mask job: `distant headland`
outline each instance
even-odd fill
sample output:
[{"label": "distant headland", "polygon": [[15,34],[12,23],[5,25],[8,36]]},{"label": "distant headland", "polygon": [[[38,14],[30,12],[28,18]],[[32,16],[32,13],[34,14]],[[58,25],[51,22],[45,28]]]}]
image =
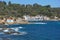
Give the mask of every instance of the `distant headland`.
[{"label": "distant headland", "polygon": [[[7,6],[7,3],[5,1],[0,1],[0,23],[6,23],[7,22],[8,23],[8,22],[12,22],[12,24],[17,23],[18,20],[18,23],[24,24],[23,23],[28,23],[28,21],[44,21],[44,20],[53,20],[53,21],[60,20],[60,8],[52,8],[50,5],[42,6],[42,5],[37,4],[37,3],[33,4],[32,6],[31,4],[24,5],[24,4],[21,5],[21,4],[13,4],[9,1]],[[3,19],[3,20],[2,20]],[[13,20],[12,19],[13,19]],[[14,20],[15,20],[15,21]],[[13,21],[14,21],[14,22]]]}]

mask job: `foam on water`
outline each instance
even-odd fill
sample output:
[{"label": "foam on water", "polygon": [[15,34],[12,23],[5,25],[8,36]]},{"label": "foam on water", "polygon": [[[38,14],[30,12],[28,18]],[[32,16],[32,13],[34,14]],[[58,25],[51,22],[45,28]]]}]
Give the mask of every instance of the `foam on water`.
[{"label": "foam on water", "polygon": [[21,29],[24,27],[19,26],[21,27],[17,27]]},{"label": "foam on water", "polygon": [[20,31],[18,30],[24,28],[22,27],[13,27],[15,28],[10,28],[16,31]]},{"label": "foam on water", "polygon": [[9,35],[26,35],[28,33],[26,32],[20,32],[20,34],[14,33]]},{"label": "foam on water", "polygon": [[15,34],[17,33],[10,34],[13,35],[24,35],[28,33],[26,32],[22,31],[24,32],[22,32],[18,30],[24,28],[22,27],[14,27],[16,28],[11,28],[14,30],[18,32],[20,32],[20,34]]},{"label": "foam on water", "polygon": [[28,23],[31,24],[46,24],[48,23],[38,22],[36,23]]}]

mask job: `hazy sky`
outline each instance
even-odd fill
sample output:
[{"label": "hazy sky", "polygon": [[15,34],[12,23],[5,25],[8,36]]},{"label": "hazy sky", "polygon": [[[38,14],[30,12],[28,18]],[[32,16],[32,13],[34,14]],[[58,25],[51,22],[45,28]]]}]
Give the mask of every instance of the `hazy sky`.
[{"label": "hazy sky", "polygon": [[13,3],[25,4],[32,4],[36,3],[40,4],[44,6],[45,5],[51,5],[53,7],[60,7],[60,0],[2,0],[7,2],[10,1]]}]

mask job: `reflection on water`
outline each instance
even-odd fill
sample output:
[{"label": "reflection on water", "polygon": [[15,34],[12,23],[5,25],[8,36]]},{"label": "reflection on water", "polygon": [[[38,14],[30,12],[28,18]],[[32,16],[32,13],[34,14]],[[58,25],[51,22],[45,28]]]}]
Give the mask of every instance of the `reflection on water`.
[{"label": "reflection on water", "polygon": [[0,39],[1,40],[13,40],[10,38],[3,37],[1,38]]}]

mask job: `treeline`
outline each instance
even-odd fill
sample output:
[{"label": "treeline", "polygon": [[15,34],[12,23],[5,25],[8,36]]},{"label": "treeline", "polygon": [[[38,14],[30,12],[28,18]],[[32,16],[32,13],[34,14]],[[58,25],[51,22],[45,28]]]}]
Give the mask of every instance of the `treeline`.
[{"label": "treeline", "polygon": [[43,6],[36,3],[32,5],[31,4],[23,5],[25,4],[20,5],[22,4],[12,4],[9,0],[8,4],[4,1],[0,1],[0,16],[8,16],[21,17],[24,15],[32,15],[33,16],[38,15],[42,15],[54,18],[54,16],[56,16],[60,18],[60,8],[53,8],[49,5]]}]

